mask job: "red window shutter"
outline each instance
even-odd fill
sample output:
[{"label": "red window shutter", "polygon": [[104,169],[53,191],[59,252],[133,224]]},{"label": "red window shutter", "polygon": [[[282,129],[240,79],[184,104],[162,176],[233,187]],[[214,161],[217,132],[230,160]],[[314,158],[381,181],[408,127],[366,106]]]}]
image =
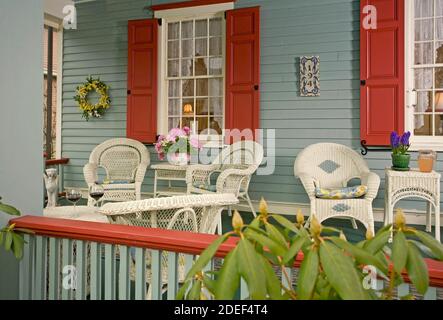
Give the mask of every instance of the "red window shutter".
[{"label": "red window shutter", "polygon": [[127,114],[127,137],[146,143],[155,143],[157,132],[157,71],[158,53],[157,49],[158,33],[158,24],[157,19],[148,19],[144,20],[136,20],[128,22],[128,71],[127,75],[128,79]]},{"label": "red window shutter", "polygon": [[260,7],[254,7],[252,8],[247,8],[231,10],[227,12],[227,19],[226,66],[226,86],[225,129],[250,129],[254,130],[259,128],[260,112],[260,93],[259,89],[260,81]]},{"label": "red window shutter", "polygon": [[[370,146],[387,146],[390,142],[390,132],[395,131],[402,133],[404,129],[404,81],[404,63],[405,59],[404,40],[405,35],[404,24],[404,0],[362,0],[360,10],[361,18],[360,33],[361,83],[360,108],[361,132],[360,137],[363,143]],[[377,28],[366,30],[362,23],[366,16],[362,9],[367,5],[374,5],[377,9]]]}]

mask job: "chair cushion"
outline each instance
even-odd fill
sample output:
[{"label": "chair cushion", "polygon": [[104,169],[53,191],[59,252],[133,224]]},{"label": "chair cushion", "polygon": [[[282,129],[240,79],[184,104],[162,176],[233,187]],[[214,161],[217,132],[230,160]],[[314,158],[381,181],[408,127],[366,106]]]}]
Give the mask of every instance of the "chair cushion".
[{"label": "chair cushion", "polygon": [[98,181],[95,183],[100,184],[105,184],[103,185],[112,184],[130,184],[135,183],[135,180],[113,180],[105,179],[102,181]]},{"label": "chair cushion", "polygon": [[357,186],[341,188],[337,189],[330,189],[316,188],[315,193],[317,198],[326,199],[353,199],[363,197],[367,193],[368,187],[364,185],[357,185]]},{"label": "chair cushion", "polygon": [[193,184],[194,187],[200,189],[206,190],[212,192],[216,192],[216,185],[214,185],[206,183],[202,184],[200,183],[197,183]]}]

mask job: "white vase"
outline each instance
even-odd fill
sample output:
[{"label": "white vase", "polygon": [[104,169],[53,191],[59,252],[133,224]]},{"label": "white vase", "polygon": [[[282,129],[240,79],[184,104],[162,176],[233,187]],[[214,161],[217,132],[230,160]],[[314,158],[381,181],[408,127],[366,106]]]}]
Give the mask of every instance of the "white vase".
[{"label": "white vase", "polygon": [[188,164],[190,159],[190,155],[186,153],[179,153],[175,154],[168,154],[168,162],[174,165],[183,166]]}]

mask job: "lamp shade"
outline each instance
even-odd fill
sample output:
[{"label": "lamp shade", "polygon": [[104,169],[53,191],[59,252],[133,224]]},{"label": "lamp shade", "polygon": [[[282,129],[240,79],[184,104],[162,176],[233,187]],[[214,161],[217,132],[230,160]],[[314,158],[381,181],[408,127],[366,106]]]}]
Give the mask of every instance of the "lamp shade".
[{"label": "lamp shade", "polygon": [[193,108],[191,104],[185,104],[183,108],[183,112],[186,113],[193,113]]}]

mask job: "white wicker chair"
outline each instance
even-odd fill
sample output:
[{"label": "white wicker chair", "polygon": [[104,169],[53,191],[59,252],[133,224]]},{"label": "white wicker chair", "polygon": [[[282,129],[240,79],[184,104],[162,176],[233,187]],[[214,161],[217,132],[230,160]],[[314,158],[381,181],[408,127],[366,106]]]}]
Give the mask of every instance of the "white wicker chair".
[{"label": "white wicker chair", "polygon": [[[216,229],[221,212],[229,206],[237,204],[239,200],[232,194],[213,194],[211,195],[188,195],[168,197],[116,203],[109,203],[104,205],[99,212],[107,216],[111,223],[174,230],[214,234]],[[183,282],[185,278],[185,257],[181,253],[178,258],[178,272],[179,282]],[[162,283],[166,286],[168,279],[168,257],[165,252],[162,256]],[[149,267],[151,263],[151,257],[149,253],[146,256],[146,262],[148,267],[146,271],[146,282],[151,283],[151,273]],[[134,270],[136,266],[132,265],[131,270],[131,279],[135,278]],[[146,298],[150,299],[151,295],[151,290],[149,290]]]},{"label": "white wicker chair", "polygon": [[[380,179],[378,175],[370,171],[364,159],[355,151],[345,146],[332,143],[317,143],[306,148],[298,155],[294,165],[294,172],[295,176],[299,177],[310,199],[310,214],[316,216],[320,222],[331,217],[343,216],[352,218],[361,221],[366,227],[374,233],[374,220],[372,207],[372,203],[377,194],[380,183]],[[326,188],[339,188],[346,187],[348,182],[356,178],[360,179],[362,185],[366,185],[369,189],[363,198],[349,199],[332,199],[334,200],[316,198],[315,191],[315,187]],[[353,220],[354,229],[356,226],[355,221]]]},{"label": "white wicker chair", "polygon": [[[224,148],[216,158],[211,165],[190,165],[187,169],[186,176],[187,194],[223,193],[233,193],[239,198],[245,200],[248,204],[255,217],[256,215],[248,193],[249,184],[252,176],[260,165],[263,159],[263,147],[258,143],[251,141],[240,141]],[[215,173],[219,173],[215,185],[211,183],[211,176]]]},{"label": "white wicker chair", "polygon": [[[141,187],[147,168],[150,163],[150,157],[148,149],[141,143],[132,139],[120,138],[108,140],[97,146],[92,152],[90,156],[89,163],[85,165],[83,170],[85,179],[89,187],[96,183],[98,179],[98,172],[99,168],[103,168],[106,175],[106,180],[115,181],[112,183],[104,184],[105,194],[101,201],[124,201],[137,200],[141,199]],[[92,205],[96,202],[90,196],[88,199],[88,205]]]}]

